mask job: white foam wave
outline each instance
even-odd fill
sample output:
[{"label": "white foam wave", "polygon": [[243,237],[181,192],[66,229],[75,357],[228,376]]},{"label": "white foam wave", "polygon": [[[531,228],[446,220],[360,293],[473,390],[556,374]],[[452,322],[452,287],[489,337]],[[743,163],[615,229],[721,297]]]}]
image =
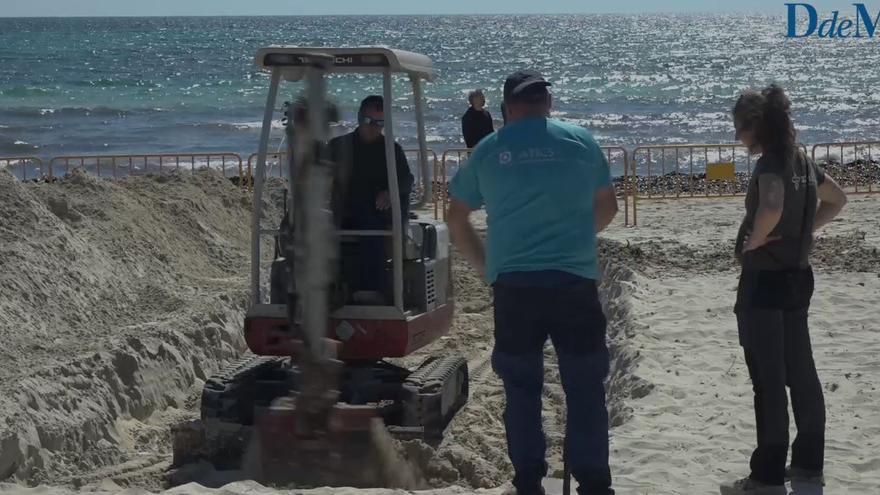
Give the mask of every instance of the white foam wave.
[{"label": "white foam wave", "polygon": [[[241,122],[228,124],[239,130],[243,130],[262,129],[262,121],[255,121],[253,122]],[[271,126],[274,129],[282,129],[283,126],[280,120],[273,120]]]}]

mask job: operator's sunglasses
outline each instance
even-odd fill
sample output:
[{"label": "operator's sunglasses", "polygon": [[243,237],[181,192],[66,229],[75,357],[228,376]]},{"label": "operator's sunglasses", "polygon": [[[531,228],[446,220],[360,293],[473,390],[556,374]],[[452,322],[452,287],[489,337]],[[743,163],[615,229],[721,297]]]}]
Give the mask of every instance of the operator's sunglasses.
[{"label": "operator's sunglasses", "polygon": [[378,127],[384,127],[385,123],[385,119],[375,119],[368,116],[364,116],[361,120],[362,124],[374,125]]}]

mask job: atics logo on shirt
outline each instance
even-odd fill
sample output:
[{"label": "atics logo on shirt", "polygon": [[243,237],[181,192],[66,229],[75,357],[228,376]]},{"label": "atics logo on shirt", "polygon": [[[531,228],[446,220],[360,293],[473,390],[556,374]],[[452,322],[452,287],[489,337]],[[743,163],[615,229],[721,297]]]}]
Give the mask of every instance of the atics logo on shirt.
[{"label": "atics logo on shirt", "polygon": [[795,175],[792,176],[792,181],[795,191],[799,190],[801,185],[806,186],[810,185],[811,186],[816,187],[816,183],[815,180],[812,180],[806,175],[801,176]]},{"label": "atics logo on shirt", "polygon": [[[531,162],[552,161],[555,157],[555,151],[551,148],[541,148],[534,147],[523,149],[515,154],[515,160],[518,162]],[[511,164],[514,160],[514,153],[508,150],[500,152],[498,158],[499,164],[506,165]]]}]

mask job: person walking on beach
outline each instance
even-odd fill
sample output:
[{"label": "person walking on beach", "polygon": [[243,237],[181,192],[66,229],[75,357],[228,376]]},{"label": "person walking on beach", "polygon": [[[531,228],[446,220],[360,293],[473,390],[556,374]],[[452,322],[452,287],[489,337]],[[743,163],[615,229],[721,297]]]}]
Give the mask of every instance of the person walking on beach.
[{"label": "person walking on beach", "polygon": [[[823,393],[812,355],[808,326],[808,311],[814,288],[814,280],[809,258],[815,231],[831,221],[848,201],[843,190],[797,147],[795,130],[790,115],[790,101],[780,86],[772,85],[760,93],[751,91],[741,95],[732,110],[737,138],[753,153],[763,153],[757,163],[746,195],[746,213],[738,234],[735,251],[742,267],[735,308],[740,342],[753,386],[758,445],[751,457],[749,477],[721,486],[721,494],[786,494],[785,479],[823,483],[825,413]],[[792,446],[791,467],[786,470],[789,441],[789,422],[786,387],[790,388],[792,407],[798,432]]]},{"label": "person walking on beach", "polygon": [[[515,471],[513,486],[517,495],[543,494],[542,481],[548,469],[545,459],[546,442],[542,428],[543,347],[549,335],[555,348],[567,407],[568,428],[566,458],[582,495],[613,494],[609,464],[608,419],[603,382],[609,370],[609,356],[606,344],[606,321],[598,295],[597,233],[610,224],[618,209],[607,160],[591,135],[584,128],[548,118],[551,107],[550,84],[537,72],[526,70],[513,73],[504,81],[504,97],[509,124],[483,140],[451,181],[448,223],[453,242],[470,264],[493,286],[495,311],[493,367],[503,382],[506,396],[505,422],[509,456]],[[487,251],[470,222],[469,215],[484,205],[488,216]]]},{"label": "person walking on beach", "polygon": [[494,131],[494,125],[491,115],[485,108],[486,100],[482,90],[475,90],[468,95],[469,107],[461,119],[462,132],[467,148],[473,148],[486,136],[490,134]]}]

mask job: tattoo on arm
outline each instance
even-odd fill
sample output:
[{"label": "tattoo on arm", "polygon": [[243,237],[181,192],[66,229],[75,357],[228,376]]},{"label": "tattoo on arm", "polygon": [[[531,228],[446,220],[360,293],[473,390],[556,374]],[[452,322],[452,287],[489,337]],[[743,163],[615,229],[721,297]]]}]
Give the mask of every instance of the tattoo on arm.
[{"label": "tattoo on arm", "polygon": [[765,208],[772,211],[782,210],[784,202],[784,197],[785,189],[783,181],[781,177],[775,174],[762,174],[759,178],[759,208]]}]

